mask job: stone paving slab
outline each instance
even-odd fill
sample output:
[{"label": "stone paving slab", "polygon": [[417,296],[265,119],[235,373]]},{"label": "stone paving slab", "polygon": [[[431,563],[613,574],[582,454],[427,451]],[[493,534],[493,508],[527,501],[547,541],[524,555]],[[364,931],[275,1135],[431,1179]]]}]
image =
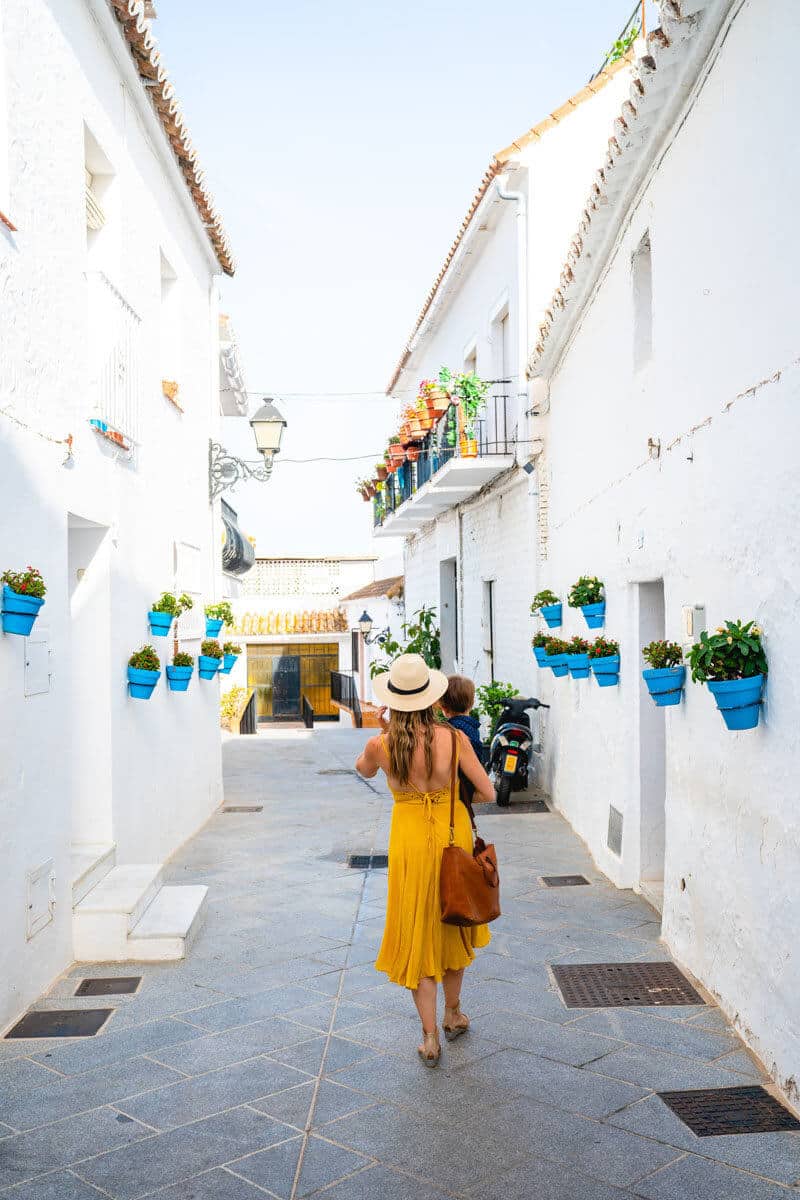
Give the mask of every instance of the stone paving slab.
[{"label": "stone paving slab", "polygon": [[[77,964],[52,986],[36,1007],[87,1006],[74,992],[82,977],[142,974],[138,993],[107,1000],[116,1011],[101,1034],[92,1039],[0,1042],[0,1196],[16,1200],[140,1200],[250,1200],[318,1195],[340,1200],[442,1200],[457,1197],[518,1200],[775,1200],[793,1193],[800,1178],[800,1135],[787,1133],[697,1139],[655,1094],[655,1089],[764,1081],[761,1069],[714,1006],[567,1010],[549,970],[553,962],[667,960],[654,913],[640,898],[605,881],[567,825],[555,814],[485,811],[478,822],[499,848],[504,912],[490,943],[467,973],[463,1001],[474,1023],[470,1035],[444,1047],[440,1069],[426,1072],[415,1055],[419,1027],[409,996],[373,970],[385,912],[386,871],[349,871],[346,854],[386,849],[391,801],[383,782],[317,774],[328,768],[350,768],[366,733],[345,730],[301,731],[225,741],[227,799],[263,803],[262,814],[216,817],[168,864],[167,881],[209,885],[208,918],[186,961],[172,964]],[[590,887],[551,890],[540,885],[542,874],[578,874],[590,879]]]}]

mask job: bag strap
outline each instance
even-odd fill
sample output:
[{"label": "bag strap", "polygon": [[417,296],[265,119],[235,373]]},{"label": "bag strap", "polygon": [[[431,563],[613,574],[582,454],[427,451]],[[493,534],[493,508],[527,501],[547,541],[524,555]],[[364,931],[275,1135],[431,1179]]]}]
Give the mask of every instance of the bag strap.
[{"label": "bag strap", "polygon": [[452,846],[455,841],[455,831],[454,827],[455,819],[455,796],[457,772],[458,743],[456,730],[451,727],[452,752],[450,778],[450,802],[449,845]]}]

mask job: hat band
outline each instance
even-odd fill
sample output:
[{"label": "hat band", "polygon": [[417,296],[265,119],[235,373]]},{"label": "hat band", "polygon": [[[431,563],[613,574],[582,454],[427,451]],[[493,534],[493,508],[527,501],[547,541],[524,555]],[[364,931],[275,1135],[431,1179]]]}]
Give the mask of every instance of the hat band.
[{"label": "hat band", "polygon": [[388,690],[394,694],[405,696],[417,695],[425,691],[428,687],[430,683],[430,679],[420,687],[410,689],[402,689],[396,686],[388,679],[387,684]]}]

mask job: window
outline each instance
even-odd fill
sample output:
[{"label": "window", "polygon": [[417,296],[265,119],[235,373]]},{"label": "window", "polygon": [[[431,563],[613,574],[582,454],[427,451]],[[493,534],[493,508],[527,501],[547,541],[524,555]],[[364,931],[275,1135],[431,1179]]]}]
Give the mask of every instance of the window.
[{"label": "window", "polygon": [[495,628],[494,580],[484,580],[483,585],[483,612],[482,616],[483,648],[487,658],[487,665],[490,682],[494,682]]},{"label": "window", "polygon": [[117,181],[113,166],[97,140],[88,128],[84,125],[84,174],[87,263],[88,270],[102,270],[113,275],[118,262],[119,248],[119,222],[117,218]]},{"label": "window", "polygon": [[183,407],[180,391],[181,379],[180,359],[181,355],[180,320],[180,309],[177,273],[161,250],[160,255],[160,305],[159,336],[160,386],[166,398],[179,408]]},{"label": "window", "polygon": [[493,319],[491,325],[493,356],[493,376],[498,382],[492,386],[490,399],[487,405],[486,428],[486,444],[481,451],[488,453],[507,453],[512,439],[512,397],[514,393],[514,385],[511,380],[514,373],[511,352],[511,324],[509,311],[506,303]]},{"label": "window", "polygon": [[177,541],[174,546],[175,584],[174,590],[176,595],[186,592],[193,600],[193,607],[182,614],[175,628],[175,635],[181,641],[185,641],[201,639],[205,632],[205,618],[203,608],[203,558],[201,548],[188,542]]},{"label": "window", "polygon": [[632,257],[633,338],[633,358],[634,370],[637,371],[648,362],[652,354],[652,269],[650,237],[648,232],[643,237]]}]

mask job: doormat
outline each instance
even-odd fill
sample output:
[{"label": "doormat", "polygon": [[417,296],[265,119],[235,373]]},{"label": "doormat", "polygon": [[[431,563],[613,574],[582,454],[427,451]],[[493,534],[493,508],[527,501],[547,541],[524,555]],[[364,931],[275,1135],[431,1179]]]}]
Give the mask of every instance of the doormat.
[{"label": "doormat", "polygon": [[641,963],[643,962],[553,965],[551,969],[567,1008],[692,1005],[704,1005],[705,1001],[675,965],[669,962]]},{"label": "doormat", "polygon": [[75,996],[99,996],[119,994],[131,994],[136,992],[141,981],[142,977],[117,977],[87,978],[82,981],[75,992]]},{"label": "doormat", "polygon": [[381,853],[376,853],[372,854],[352,854],[348,855],[347,862],[348,867],[356,869],[384,869],[388,868],[388,855]]},{"label": "doormat", "polygon": [[549,876],[541,877],[541,883],[546,887],[550,888],[580,886],[589,885],[589,881],[582,875],[555,875]]},{"label": "doormat", "polygon": [[28,1013],[5,1035],[5,1039],[28,1038],[66,1038],[94,1036],[102,1027],[115,1010],[111,1008],[95,1009],[32,1011]]},{"label": "doormat", "polygon": [[657,1094],[688,1128],[699,1137],[800,1130],[800,1121],[773,1096],[759,1085],[728,1088],[662,1092]]},{"label": "doormat", "polygon": [[222,813],[258,813],[263,811],[263,806],[227,806],[222,808]]}]

